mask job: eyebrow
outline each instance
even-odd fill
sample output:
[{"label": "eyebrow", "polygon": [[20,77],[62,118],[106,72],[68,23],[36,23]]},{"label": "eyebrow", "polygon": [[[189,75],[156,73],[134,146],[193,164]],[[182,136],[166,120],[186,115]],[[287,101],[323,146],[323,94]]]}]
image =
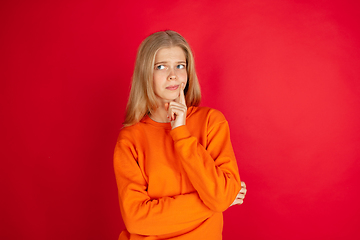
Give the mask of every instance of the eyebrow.
[{"label": "eyebrow", "polygon": [[[167,63],[169,62],[166,61],[160,61],[162,62],[157,62],[153,64],[155,65]],[[179,62],[175,62],[178,63],[186,63],[186,61],[177,61]]]}]

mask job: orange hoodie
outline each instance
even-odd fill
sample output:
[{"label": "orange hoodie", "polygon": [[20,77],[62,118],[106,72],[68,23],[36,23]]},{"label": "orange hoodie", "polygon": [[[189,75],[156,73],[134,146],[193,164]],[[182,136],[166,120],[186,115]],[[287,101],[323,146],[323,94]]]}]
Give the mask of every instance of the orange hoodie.
[{"label": "orange hoodie", "polygon": [[159,123],[152,120],[147,116],[135,125],[123,128],[120,132],[114,154],[114,166],[119,195],[120,209],[126,228],[120,235],[119,239],[198,239],[217,240],[222,239],[223,218],[222,213],[231,205],[240,189],[240,179],[237,165],[230,139],[228,123],[221,112],[210,108],[200,107],[188,107],[186,125],[178,127],[172,130],[170,123]]}]

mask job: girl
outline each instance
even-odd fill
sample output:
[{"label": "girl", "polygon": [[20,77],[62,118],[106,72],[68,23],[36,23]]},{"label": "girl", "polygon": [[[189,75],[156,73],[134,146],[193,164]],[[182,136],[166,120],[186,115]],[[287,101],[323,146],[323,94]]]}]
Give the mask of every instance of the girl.
[{"label": "girl", "polygon": [[118,239],[196,239],[217,240],[222,239],[223,217],[222,212],[231,206],[242,203],[246,193],[245,183],[241,182],[236,161],[230,140],[228,124],[222,113],[213,109],[199,106],[201,96],[200,89],[194,66],[193,54],[186,40],[179,34],[173,31],[161,31],[151,35],[142,42],[138,51],[124,125],[119,135],[114,154],[114,166],[119,195],[120,209],[126,228],[120,235]]}]

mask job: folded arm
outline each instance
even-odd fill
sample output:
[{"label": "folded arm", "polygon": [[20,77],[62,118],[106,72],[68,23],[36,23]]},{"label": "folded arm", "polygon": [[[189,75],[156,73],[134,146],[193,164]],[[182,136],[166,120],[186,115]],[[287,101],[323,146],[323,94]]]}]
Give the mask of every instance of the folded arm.
[{"label": "folded arm", "polygon": [[181,231],[201,223],[214,214],[202,201],[197,192],[181,195],[151,199],[147,193],[147,184],[136,161],[137,156],[134,147],[125,140],[120,140],[116,146],[114,156],[114,166],[119,196],[120,208],[124,222],[128,231],[132,233],[143,235],[161,235]]},{"label": "folded arm", "polygon": [[240,190],[241,186],[237,165],[230,139],[229,127],[227,122],[221,113],[218,121],[209,127],[207,138],[207,145],[203,146],[198,142],[197,138],[192,136],[186,125],[176,128],[171,131],[176,150],[181,157],[181,163],[195,189],[196,189],[202,201],[212,210],[218,212],[225,211],[232,203]]}]

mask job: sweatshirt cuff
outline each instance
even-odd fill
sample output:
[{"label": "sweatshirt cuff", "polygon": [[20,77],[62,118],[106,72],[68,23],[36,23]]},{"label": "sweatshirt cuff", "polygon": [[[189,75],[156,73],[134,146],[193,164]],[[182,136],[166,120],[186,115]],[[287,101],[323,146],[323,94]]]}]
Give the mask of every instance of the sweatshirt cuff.
[{"label": "sweatshirt cuff", "polygon": [[172,138],[174,141],[178,141],[183,139],[190,138],[192,136],[189,131],[186,125],[181,126],[177,127],[169,132]]}]

